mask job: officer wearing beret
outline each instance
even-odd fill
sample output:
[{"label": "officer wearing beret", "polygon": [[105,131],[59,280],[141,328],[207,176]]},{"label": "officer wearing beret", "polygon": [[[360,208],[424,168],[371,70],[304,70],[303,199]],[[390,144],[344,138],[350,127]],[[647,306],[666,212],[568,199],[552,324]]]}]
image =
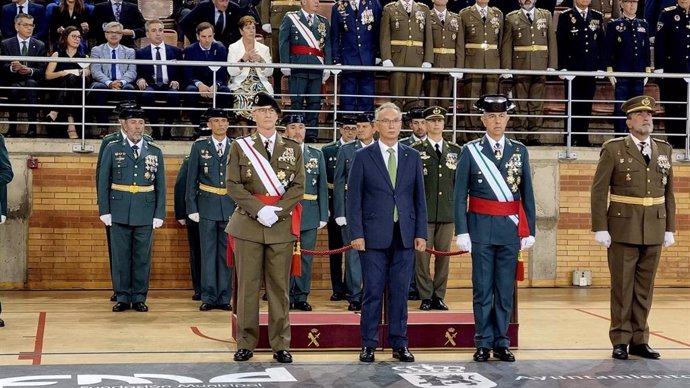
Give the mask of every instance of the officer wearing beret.
[{"label": "officer wearing beret", "polygon": [[[639,0],[621,0],[623,15],[619,18],[609,21],[606,34],[607,48],[607,71],[628,72],[651,72],[651,56],[649,38],[649,28],[646,20],[635,18]],[[615,89],[615,101],[624,101],[635,96],[642,95],[646,78],[608,77]],[[627,132],[626,119],[615,119],[615,129],[617,134],[623,135]],[[619,116],[624,116],[620,103],[616,103],[614,115]]]},{"label": "officer wearing beret", "polygon": [[162,226],[165,215],[165,175],[163,155],[159,147],[152,142],[144,139],[145,115],[142,109],[126,109],[121,116],[124,121],[123,129],[126,137],[122,140],[110,142],[104,150],[98,178],[98,205],[101,222],[110,227],[112,257],[112,275],[117,302],[113,307],[114,313],[132,309],[141,312],[149,311],[145,303],[149,286],[149,278],[151,265],[152,231]]},{"label": "officer wearing beret", "polygon": [[186,209],[189,219],[199,225],[201,253],[201,300],[200,311],[207,311],[212,309],[231,310],[230,302],[232,273],[227,265],[227,236],[225,229],[236,205],[227,194],[225,177],[231,141],[226,137],[229,124],[227,114],[223,109],[209,108],[205,113],[208,127],[213,135],[200,139],[193,143],[190,153],[189,167],[186,185]]},{"label": "officer wearing beret", "polygon": [[405,116],[409,129],[413,132],[409,136],[400,140],[402,144],[410,146],[416,142],[421,141],[425,139],[427,135],[427,128],[425,122],[425,114],[424,116],[425,108],[423,107],[416,107],[409,110]]},{"label": "officer wearing beret", "polygon": [[622,107],[627,116],[626,123],[630,132],[629,136],[613,139],[603,144],[591,189],[591,206],[592,228],[596,242],[607,248],[608,262],[611,279],[611,318],[609,336],[613,347],[612,358],[624,360],[630,355],[653,359],[659,358],[660,354],[649,346],[649,327],[647,321],[652,302],[655,275],[662,249],[674,245],[675,217],[675,199],[673,190],[672,147],[664,141],[652,137],[655,100],[651,97],[642,95],[627,100]]},{"label": "officer wearing beret", "polygon": [[[357,128],[357,117],[353,114],[348,114],[339,116],[338,123],[340,138],[333,142],[327,144],[321,148],[326,163],[326,167],[328,194],[329,218],[327,228],[329,245],[329,250],[331,250],[343,247],[342,233],[341,228],[335,221],[335,213],[333,202],[334,177],[337,160],[337,154],[341,146],[355,140]],[[333,293],[330,298],[331,301],[339,301],[345,299],[346,290],[344,281],[342,267],[343,253],[331,255],[329,259],[330,276]]]},{"label": "officer wearing beret", "polygon": [[[284,116],[282,121],[286,128],[285,136],[299,144],[302,150],[305,167],[305,174],[304,195],[301,201],[302,209],[302,215],[300,229],[300,245],[303,250],[314,250],[316,244],[317,230],[326,226],[328,218],[328,195],[326,171],[326,164],[322,153],[319,149],[305,145],[304,140],[306,132],[303,115],[298,114]],[[291,277],[290,300],[292,308],[304,311],[311,311],[312,307],[307,300],[311,287],[311,280],[313,256],[301,253],[301,275]]]},{"label": "officer wearing beret", "polygon": [[502,361],[512,362],[516,359],[509,349],[510,339],[507,334],[512,309],[518,250],[531,248],[535,241],[535,205],[529,157],[526,147],[521,143],[507,138],[504,134],[509,118],[508,112],[515,105],[504,95],[484,95],[476,104],[476,108],[483,112],[481,119],[486,129],[486,136],[465,144],[457,169],[455,185],[455,229],[457,236],[456,244],[461,250],[471,252],[472,261],[473,305],[475,324],[475,339],[476,351],[473,356],[476,362],[487,362],[492,348],[494,356]]},{"label": "officer wearing beret", "polygon": [[[11,164],[10,164],[8,151],[5,145],[4,137],[0,133],[0,224],[2,224],[6,221],[8,204],[7,206],[7,186],[13,178],[13,173]],[[0,327],[4,327],[4,321],[0,318]],[[2,311],[2,307],[0,302],[0,314]]]},{"label": "officer wearing beret", "polygon": [[[439,106],[433,106],[426,109],[425,114],[425,121],[427,129],[427,136],[425,140],[414,143],[411,147],[420,152],[422,163],[427,206],[427,227],[428,233],[427,246],[440,251],[449,252],[454,229],[453,195],[455,182],[455,172],[461,151],[461,147],[457,144],[443,140],[443,130],[445,125],[447,110]],[[416,284],[421,299],[420,310],[449,310],[444,302],[449,270],[449,256],[436,256],[434,263],[434,276],[431,278],[430,267],[431,260],[429,252],[416,252],[416,266],[415,270]]]},{"label": "officer wearing beret", "polygon": [[268,295],[268,335],[274,358],[281,363],[292,363],[292,357],[289,351],[291,335],[289,317],[289,290],[291,266],[300,266],[292,257],[294,243],[300,232],[300,223],[296,209],[304,194],[304,161],[299,144],[278,134],[275,129],[280,109],[276,100],[268,94],[261,92],[254,96],[252,115],[257,130],[251,135],[237,139],[232,143],[227,169],[227,191],[237,206],[226,228],[232,242],[233,260],[237,276],[237,333],[237,350],[234,355],[234,361],[249,361],[259,340],[259,293],[262,275],[264,276]]},{"label": "officer wearing beret", "polygon": [[181,164],[175,181],[174,192],[174,208],[175,218],[181,226],[185,226],[187,233],[189,252],[190,272],[194,293],[191,299],[197,301],[201,300],[201,254],[199,230],[199,224],[189,219],[186,209],[186,201],[185,197],[189,164],[189,156],[186,156]]}]

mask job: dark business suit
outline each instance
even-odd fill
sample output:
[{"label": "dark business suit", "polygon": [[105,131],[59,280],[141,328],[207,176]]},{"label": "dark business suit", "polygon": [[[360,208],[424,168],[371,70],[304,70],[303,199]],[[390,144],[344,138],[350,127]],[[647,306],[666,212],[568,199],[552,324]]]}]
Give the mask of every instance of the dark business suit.
[{"label": "dark business suit", "polygon": [[[361,252],[364,281],[361,321],[362,347],[378,347],[378,325],[380,321],[384,287],[388,287],[388,339],[393,349],[407,347],[407,301],[409,282],[413,269],[415,238],[427,239],[427,215],[421,159],[418,152],[407,146],[398,143],[397,158],[397,177],[395,187],[391,184],[387,167],[378,142],[357,152],[348,178],[348,196],[346,204],[349,226],[352,240],[365,238],[365,250]],[[397,206],[399,222],[394,222],[394,210]]]},{"label": "dark business suit", "polygon": [[[44,42],[47,36],[48,25],[45,19],[46,12],[44,6],[30,2],[28,4],[28,13],[26,9],[22,10],[33,17],[34,28],[33,35],[38,39]],[[2,6],[2,15],[0,29],[2,33],[2,37],[6,39],[16,36],[17,33],[15,27],[15,18],[17,15],[17,6],[15,2]]]},{"label": "dark business suit", "polygon": [[201,283],[200,279],[201,267],[201,254],[199,230],[199,224],[189,219],[187,215],[185,195],[186,191],[186,186],[189,164],[189,157],[187,156],[183,161],[178,172],[174,188],[174,211],[176,220],[185,220],[189,249],[190,271],[194,294],[201,296]]},{"label": "dark business suit", "polygon": [[[206,66],[185,66],[184,71],[184,80],[186,84],[186,92],[191,93],[185,95],[185,106],[190,107],[198,107],[200,98],[199,90],[195,83],[200,82],[208,86],[213,85],[213,72]],[[218,61],[223,62],[227,61],[227,52],[225,47],[221,43],[213,42],[209,50],[204,50],[198,42],[187,47],[184,51],[184,59],[188,61]],[[233,98],[227,85],[227,72],[225,68],[221,68],[217,72],[215,83],[217,87],[216,107],[221,108],[229,108]],[[199,125],[200,111],[193,110],[189,114],[192,125]]]},{"label": "dark business suit", "polygon": [[134,31],[134,38],[127,36],[123,36],[120,44],[124,45],[131,48],[135,47],[134,40],[145,36],[145,20],[137,5],[126,2],[122,2],[121,11],[118,21],[114,15],[111,1],[95,4],[94,10],[91,16],[90,30],[95,37],[98,44],[105,43],[104,27],[108,22],[117,21],[123,25],[123,29],[130,29]]},{"label": "dark business suit", "polygon": [[[203,22],[207,22],[216,27],[216,9],[214,4],[209,0],[198,4],[184,17],[179,22],[186,38],[192,43],[197,42],[196,29],[198,25]],[[240,32],[238,26],[240,18],[247,13],[242,10],[234,2],[229,2],[225,12],[225,22],[223,30],[214,27],[214,36],[215,40],[220,42],[226,47],[241,38]]]}]

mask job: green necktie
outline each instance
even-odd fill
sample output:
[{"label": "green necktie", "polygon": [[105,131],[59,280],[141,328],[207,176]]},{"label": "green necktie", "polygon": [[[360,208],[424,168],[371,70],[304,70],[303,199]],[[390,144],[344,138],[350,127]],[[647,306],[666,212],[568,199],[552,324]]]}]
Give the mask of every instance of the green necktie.
[{"label": "green necktie", "polygon": [[[392,148],[390,148],[386,151],[389,153],[388,162],[388,170],[389,176],[394,189],[396,185],[397,175],[397,161],[395,155],[395,150]],[[399,217],[398,216],[397,204],[394,208],[394,222],[398,222]]]},{"label": "green necktie", "polygon": [[27,42],[25,41],[22,42],[21,55],[23,56],[27,56],[28,54],[28,49]]}]

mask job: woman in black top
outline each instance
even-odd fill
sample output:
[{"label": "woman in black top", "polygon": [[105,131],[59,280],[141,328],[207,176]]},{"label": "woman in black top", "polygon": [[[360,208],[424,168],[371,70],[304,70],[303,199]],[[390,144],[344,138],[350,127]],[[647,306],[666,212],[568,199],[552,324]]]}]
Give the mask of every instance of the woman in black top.
[{"label": "woman in black top", "polygon": [[88,24],[89,13],[84,4],[84,0],[62,0],[57,9],[53,12],[50,23],[50,39],[51,45],[54,50],[58,39],[64,29],[69,26],[73,26],[77,28],[82,35],[82,45],[85,53],[87,48],[86,45],[87,40],[86,37],[89,31],[89,22]]}]

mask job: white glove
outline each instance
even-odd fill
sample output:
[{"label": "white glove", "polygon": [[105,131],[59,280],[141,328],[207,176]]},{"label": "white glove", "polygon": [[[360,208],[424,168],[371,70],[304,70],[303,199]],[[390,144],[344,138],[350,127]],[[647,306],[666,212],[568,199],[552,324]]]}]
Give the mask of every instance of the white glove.
[{"label": "white glove", "polygon": [[645,77],[643,80],[643,86],[647,86],[646,85],[648,82],[648,77]]},{"label": "white glove", "polygon": [[161,227],[162,227],[164,221],[162,219],[154,218],[153,219],[152,223],[153,229],[157,229]]},{"label": "white glove", "polygon": [[267,227],[271,227],[274,223],[278,221],[278,217],[275,213],[284,209],[274,206],[267,205],[260,209],[257,215],[257,220],[263,225]]},{"label": "white glove", "polygon": [[179,224],[185,226],[186,224],[186,220],[184,219],[179,219],[177,220]]},{"label": "white glove", "polygon": [[200,216],[198,212],[190,214],[189,213],[188,218],[191,220],[197,223],[199,223],[200,219]]},{"label": "white glove", "polygon": [[463,234],[458,234],[456,240],[456,244],[459,249],[463,251],[469,252],[471,253],[472,244],[471,241],[470,236],[467,232]]},{"label": "white glove", "polygon": [[458,80],[462,79],[464,75],[465,74],[461,73],[454,72],[449,74],[454,78]]},{"label": "white glove", "polygon": [[428,62],[423,62],[421,66],[423,68],[431,68],[432,66],[432,64]]},{"label": "white glove", "polygon": [[331,74],[330,70],[323,70],[322,81],[322,83],[324,83],[329,79]]},{"label": "white glove", "polygon": [[596,242],[606,248],[609,248],[611,244],[611,237],[608,231],[596,231],[594,237]]},{"label": "white glove", "polygon": [[650,37],[649,39],[651,44],[653,45],[655,42],[655,37]]},{"label": "white glove", "polygon": [[272,28],[270,24],[268,23],[264,24],[261,26],[262,30],[269,34],[273,33],[272,32]]},{"label": "white glove", "polygon": [[112,219],[111,214],[105,214],[107,215],[102,215],[99,217],[102,222],[107,226],[112,226]]},{"label": "white glove", "polygon": [[291,69],[289,68],[281,68],[281,73],[284,75],[289,77],[291,74]]},{"label": "white glove", "polygon": [[375,58],[375,65],[379,65],[382,61],[381,58],[377,58],[379,57]]},{"label": "white glove", "polygon": [[393,62],[389,59],[382,61],[382,66],[385,67],[394,67],[394,66]]},{"label": "white glove", "polygon": [[533,236],[527,236],[529,237],[522,238],[520,242],[521,246],[521,250],[525,249],[529,249],[534,245],[535,241],[535,237]]},{"label": "white glove", "polygon": [[337,217],[336,216],[335,221],[337,225],[342,227],[347,225],[346,217]]},{"label": "white glove", "polygon": [[327,224],[328,223],[324,221],[320,221],[318,229],[320,229],[324,228]]},{"label": "white glove", "polygon": [[[559,79],[563,80],[565,79],[565,75],[559,75],[558,77]],[[561,69],[561,72],[563,72],[567,71],[567,69]]]},{"label": "white glove", "polygon": [[602,70],[597,70],[596,73],[595,79],[603,79],[604,77],[603,73],[606,73]]},{"label": "white glove", "polygon": [[3,224],[6,220],[6,216],[4,215],[0,215],[0,224]]},{"label": "white glove", "polygon": [[550,72],[554,72],[557,71],[553,68],[547,68],[546,71]]},{"label": "white glove", "polygon": [[513,77],[513,75],[508,73],[504,74],[502,74],[501,73],[500,78],[505,79],[512,79]]},{"label": "white glove", "polygon": [[663,74],[664,72],[664,70],[662,69],[656,69],[652,72],[659,74]]},{"label": "white glove", "polygon": [[617,81],[615,77],[611,76],[608,77],[609,81],[614,88],[615,86]]},{"label": "white glove", "polygon": [[675,244],[674,233],[672,232],[665,232],[664,237],[663,247],[666,248],[671,246]]}]

